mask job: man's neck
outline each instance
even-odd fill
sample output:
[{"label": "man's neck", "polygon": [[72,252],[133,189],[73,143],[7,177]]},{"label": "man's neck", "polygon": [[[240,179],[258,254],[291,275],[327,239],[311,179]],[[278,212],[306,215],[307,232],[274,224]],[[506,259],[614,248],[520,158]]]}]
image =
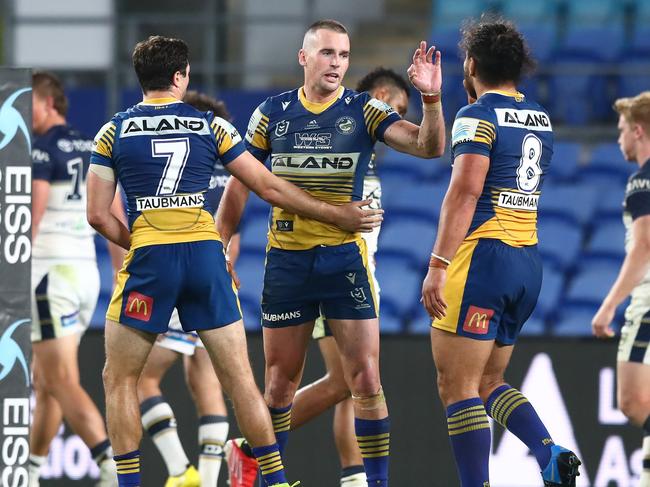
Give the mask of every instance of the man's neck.
[{"label": "man's neck", "polygon": [[475,86],[477,97],[477,99],[487,92],[495,91],[509,93],[513,94],[517,93],[517,89],[515,83],[506,83],[495,86],[488,87],[477,82],[473,85]]},{"label": "man's neck", "polygon": [[145,102],[158,99],[164,99],[173,98],[177,100],[181,100],[180,94],[176,92],[178,91],[171,88],[170,89],[162,90],[149,91],[143,94],[143,101]]},{"label": "man's neck", "polygon": [[52,128],[56,126],[66,125],[66,118],[58,114],[57,114],[48,118],[47,122],[43,126],[37,135],[42,135],[48,132]]},{"label": "man's neck", "polygon": [[639,166],[641,169],[650,159],[650,141],[642,146],[637,150],[637,155],[636,159]]},{"label": "man's neck", "polygon": [[332,92],[322,93],[313,86],[310,86],[307,82],[302,87],[306,100],[312,103],[316,103],[321,104],[326,103],[337,97],[339,93],[340,87]]}]

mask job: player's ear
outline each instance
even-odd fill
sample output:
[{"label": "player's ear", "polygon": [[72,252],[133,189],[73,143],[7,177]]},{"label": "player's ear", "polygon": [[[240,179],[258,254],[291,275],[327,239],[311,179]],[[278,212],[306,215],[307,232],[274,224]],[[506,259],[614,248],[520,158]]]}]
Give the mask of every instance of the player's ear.
[{"label": "player's ear", "polygon": [[301,48],[298,53],[298,60],[300,65],[302,66],[306,66],[307,62],[306,61],[306,53],[305,49]]},{"label": "player's ear", "polygon": [[641,139],[645,137],[648,138],[650,137],[650,134],[647,134],[642,125],[637,123],[633,123],[632,130],[634,135],[636,139]]},{"label": "player's ear", "polygon": [[468,57],[468,72],[470,76],[475,77],[476,75],[476,63],[474,58],[472,57]]}]

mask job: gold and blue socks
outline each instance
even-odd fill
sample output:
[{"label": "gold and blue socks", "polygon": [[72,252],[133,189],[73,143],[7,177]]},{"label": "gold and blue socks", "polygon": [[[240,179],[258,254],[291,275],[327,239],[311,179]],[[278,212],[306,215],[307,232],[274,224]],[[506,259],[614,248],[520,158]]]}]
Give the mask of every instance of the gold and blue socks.
[{"label": "gold and blue socks", "polygon": [[288,405],[289,406],[278,408],[268,407],[271,417],[275,435],[281,454],[284,453],[288,440],[291,423],[291,412],[292,404]]},{"label": "gold and blue socks", "polygon": [[554,443],[549,433],[533,407],[524,395],[519,391],[506,384],[495,389],[489,397],[486,403],[486,410],[492,418],[520,439],[531,451],[535,456],[542,471],[547,465],[551,457],[551,447]]},{"label": "gold and blue socks", "polygon": [[484,405],[480,398],[476,397],[460,401],[447,406],[447,416],[448,432],[462,487],[489,486],[489,459],[491,444],[491,434],[489,422]]},{"label": "gold and blue socks", "polygon": [[113,457],[116,464],[117,470],[118,483],[119,487],[141,487],[140,462],[140,450],[136,450],[123,455],[118,455]]},{"label": "gold and blue socks", "polygon": [[251,450],[258,463],[262,478],[266,485],[270,486],[278,484],[287,483],[285,472],[278,443],[272,445],[260,447],[252,447]]},{"label": "gold and blue socks", "polygon": [[374,420],[355,418],[355,429],[358,443],[361,453],[367,478],[368,486],[377,487],[388,487],[388,477],[390,446],[390,419],[387,417],[382,419]]}]

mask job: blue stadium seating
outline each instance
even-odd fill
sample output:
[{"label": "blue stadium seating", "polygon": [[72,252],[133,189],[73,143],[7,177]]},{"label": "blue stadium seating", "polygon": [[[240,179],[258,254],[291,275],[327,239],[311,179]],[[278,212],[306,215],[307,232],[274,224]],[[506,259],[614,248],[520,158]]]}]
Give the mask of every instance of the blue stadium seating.
[{"label": "blue stadium seating", "polygon": [[589,258],[602,259],[610,259],[617,265],[621,264],[625,254],[624,247],[625,228],[620,217],[597,221],[599,222],[594,227],[594,232],[585,249],[585,256]]},{"label": "blue stadium seating", "polygon": [[402,333],[404,330],[404,321],[402,315],[392,313],[389,307],[386,311],[382,310],[380,312],[380,332],[383,334],[393,334]]},{"label": "blue stadium seating", "polygon": [[377,158],[379,167],[382,174],[391,173],[403,175],[406,174],[413,176],[421,180],[433,179],[437,179],[439,174],[445,173],[448,169],[448,165],[445,163],[446,159],[429,159],[416,157],[409,154],[402,153],[386,146],[384,150],[378,151]]},{"label": "blue stadium seating", "polygon": [[613,187],[618,188],[622,187],[633,172],[638,169],[638,166],[625,161],[617,144],[615,143],[603,143],[596,146],[593,151],[590,158],[589,164],[580,170],[579,179],[594,186],[611,190]]},{"label": "blue stadium seating", "polygon": [[241,283],[239,291],[239,296],[242,306],[247,306],[253,308],[259,308],[261,300],[263,285],[265,255],[255,254],[246,254],[236,262],[236,271]]},{"label": "blue stadium seating", "polygon": [[553,155],[552,162],[550,167],[549,176],[555,180],[564,181],[569,181],[574,178],[578,169],[578,164],[580,159],[581,149],[581,145],[577,143],[571,142],[555,141],[553,149]]},{"label": "blue stadium seating", "polygon": [[547,187],[543,188],[539,204],[539,210],[540,218],[551,216],[559,218],[563,218],[578,225],[583,226],[590,222],[596,209],[596,205],[597,193],[596,189],[588,185],[550,185]]},{"label": "blue stadium seating", "polygon": [[569,23],[580,25],[597,25],[601,26],[610,25],[619,20],[622,13],[620,8],[617,8],[617,2],[610,0],[571,0],[566,2]]},{"label": "blue stadium seating", "polygon": [[459,25],[465,19],[469,17],[476,17],[482,12],[485,5],[483,0],[456,0],[452,1],[444,0],[437,0],[434,7],[433,14],[434,24],[441,25]]},{"label": "blue stadium seating", "polygon": [[565,309],[560,318],[551,326],[550,331],[553,336],[561,336],[565,337],[576,336],[586,336],[591,335],[591,320],[598,307],[571,307]]},{"label": "blue stadium seating", "polygon": [[405,317],[410,315],[418,303],[421,289],[422,278],[416,268],[410,265],[409,261],[402,258],[385,255],[380,251],[377,257],[377,267],[376,274],[381,290],[381,306],[389,312],[395,314]]},{"label": "blue stadium seating", "polygon": [[242,252],[265,253],[269,220],[268,216],[263,214],[257,214],[246,218],[242,225],[241,234],[240,247]]},{"label": "blue stadium seating", "polygon": [[248,303],[246,304],[242,303],[242,312],[243,316],[244,324],[246,331],[255,332],[261,332],[261,309],[259,303],[255,306]]},{"label": "blue stadium seating", "polygon": [[579,255],[582,244],[583,234],[580,227],[573,222],[563,218],[557,218],[550,216],[545,216],[540,218],[538,225],[539,250],[545,264],[555,269],[563,271],[571,267]]},{"label": "blue stadium seating", "polygon": [[529,336],[533,337],[542,336],[547,333],[545,321],[534,316],[531,316],[526,322],[521,329],[520,336]]},{"label": "blue stadium seating", "polygon": [[528,0],[524,1],[518,0],[507,0],[502,3],[502,12],[506,17],[511,19],[516,22],[519,26],[531,27],[545,23],[556,14],[553,3],[546,0]]},{"label": "blue stadium seating", "polygon": [[[443,198],[447,188],[447,183],[442,183],[438,184],[422,184],[410,186],[407,191],[401,191],[397,193],[387,194],[383,201],[387,217],[392,218],[398,216],[414,216],[427,219],[433,222],[437,220]],[[435,164],[437,161],[429,161]]]},{"label": "blue stadium seating", "polygon": [[256,214],[264,214],[268,216],[270,209],[270,204],[263,200],[253,192],[251,190],[249,196],[245,209],[245,216]]},{"label": "blue stadium seating", "polygon": [[562,272],[547,268],[544,268],[542,287],[534,313],[537,319],[542,321],[556,314],[558,310],[564,285],[564,276]]},{"label": "blue stadium seating", "polygon": [[[619,58],[619,65],[621,72],[618,79],[617,94],[618,97],[626,97],[635,96],[641,92],[648,90],[648,72],[650,72],[650,45],[643,48],[632,48],[625,51]],[[644,35],[650,36],[650,30],[645,30]]]},{"label": "blue stadium seating", "polygon": [[565,304],[597,308],[607,294],[611,286],[617,277],[620,265],[617,264],[608,259],[590,259],[583,262],[580,270],[578,271],[569,284],[565,297]]},{"label": "blue stadium seating", "polygon": [[429,334],[431,329],[431,323],[432,321],[422,304],[418,302],[418,305],[416,309],[413,317],[408,324],[406,331],[410,334],[419,335]]},{"label": "blue stadium seating", "polygon": [[429,220],[410,217],[403,217],[405,218],[392,219],[382,229],[379,239],[379,245],[382,255],[400,257],[409,261],[412,266],[426,266],[429,260],[430,253],[435,239],[436,226]]},{"label": "blue stadium seating", "polygon": [[602,221],[604,219],[616,219],[620,222],[623,208],[624,190],[623,184],[618,187],[614,187],[607,191],[599,193],[598,197],[595,217],[598,222]]},{"label": "blue stadium seating", "polygon": [[[560,46],[560,51],[564,51],[588,54],[599,60],[614,60],[616,56],[620,53],[624,43],[624,34],[622,24],[611,23],[606,25],[585,27],[578,24],[569,24],[569,28]],[[571,5],[577,4],[576,0],[572,0]]]},{"label": "blue stadium seating", "polygon": [[[642,22],[640,22],[635,29],[628,46],[627,45],[628,49],[635,51],[650,51],[650,28]],[[646,0],[645,4],[650,5]],[[648,10],[650,13],[650,6]]]}]

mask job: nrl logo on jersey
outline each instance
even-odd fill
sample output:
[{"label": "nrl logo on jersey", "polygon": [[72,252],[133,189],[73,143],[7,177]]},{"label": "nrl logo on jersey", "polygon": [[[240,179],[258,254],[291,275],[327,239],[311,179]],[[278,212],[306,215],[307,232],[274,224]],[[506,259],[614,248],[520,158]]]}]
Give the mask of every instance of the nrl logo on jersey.
[{"label": "nrl logo on jersey", "polygon": [[317,149],[332,149],[331,142],[332,133],[295,133],[295,143],[294,148]]},{"label": "nrl logo on jersey", "polygon": [[285,120],[279,122],[276,126],[275,130],[275,134],[277,137],[281,137],[287,134],[290,122]]},{"label": "nrl logo on jersey", "polygon": [[135,117],[125,120],[122,124],[120,138],[145,135],[185,134],[193,133],[199,135],[210,135],[210,130],[206,120],[195,117],[182,117],[171,115],[162,115],[164,116],[140,117]]}]

